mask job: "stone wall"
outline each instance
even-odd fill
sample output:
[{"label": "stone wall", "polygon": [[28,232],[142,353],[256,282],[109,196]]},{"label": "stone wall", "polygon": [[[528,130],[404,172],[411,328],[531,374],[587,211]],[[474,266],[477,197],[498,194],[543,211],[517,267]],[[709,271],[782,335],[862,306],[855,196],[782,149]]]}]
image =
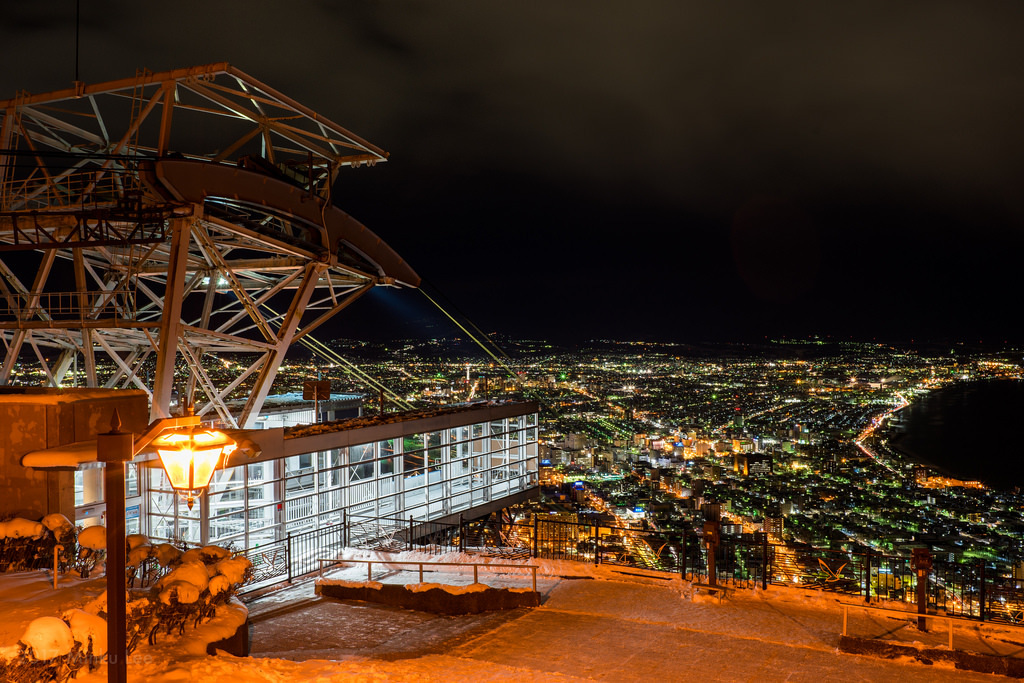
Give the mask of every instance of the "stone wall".
[{"label": "stone wall", "polygon": [[23,467],[21,458],[28,453],[95,439],[97,433],[109,431],[111,415],[116,407],[121,417],[123,431],[143,432],[148,424],[148,399],[144,392],[135,390],[59,389],[0,387],[0,492],[0,518],[14,516],[35,519],[52,512],[59,512],[74,520],[74,480],[72,467],[39,469]]}]

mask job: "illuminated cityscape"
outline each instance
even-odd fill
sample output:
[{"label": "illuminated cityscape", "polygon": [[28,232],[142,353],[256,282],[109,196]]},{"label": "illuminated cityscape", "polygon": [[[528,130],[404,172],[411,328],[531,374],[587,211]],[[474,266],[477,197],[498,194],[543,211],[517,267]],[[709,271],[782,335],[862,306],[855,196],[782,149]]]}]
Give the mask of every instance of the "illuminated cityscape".
[{"label": "illuminated cityscape", "polygon": [[[893,551],[927,541],[935,551],[952,556],[1018,563],[1024,556],[1018,541],[1024,522],[1020,490],[954,478],[908,458],[889,444],[891,421],[920,396],[953,384],[991,379],[1021,380],[1024,372],[1012,353],[935,355],[878,344],[852,343],[785,343],[696,349],[679,345],[602,342],[572,350],[541,342],[508,342],[513,358],[499,363],[456,342],[411,341],[385,344],[337,343],[342,352],[413,405],[424,406],[490,399],[529,398],[541,403],[541,459],[564,479],[587,478],[610,512],[635,520],[638,507],[647,523],[664,529],[701,526],[701,500],[720,503],[724,514],[747,533],[762,530],[767,519],[783,519],[781,538],[820,547]],[[295,362],[281,370],[293,389],[310,377],[342,373],[320,361]],[[353,386],[341,375],[337,391]],[[602,475],[618,475],[602,484]]]},{"label": "illuminated cityscape", "polygon": [[[935,353],[869,343],[785,343],[696,348],[670,344],[597,342],[575,349],[540,342],[510,341],[504,345],[514,357],[495,361],[465,340],[379,343],[336,341],[333,349],[417,410],[476,401],[527,399],[541,404],[539,439],[543,482],[588,480],[589,499],[618,524],[644,524],[667,531],[701,528],[704,503],[719,503],[723,517],[740,534],[750,535],[776,525],[775,540],[846,551],[900,552],[925,542],[938,554],[962,560],[981,559],[1014,566],[1024,559],[1018,539],[1024,528],[1024,501],[1018,487],[960,478],[911,459],[890,444],[892,422],[909,403],[942,387],[991,379],[1021,380],[1024,372],[1011,353]],[[379,412],[379,397],[366,393],[357,377],[327,359],[296,358],[282,365],[274,389],[306,409],[310,405],[299,398],[304,381],[331,377],[332,393],[363,396],[365,412]],[[31,385],[45,379],[39,370],[18,375],[17,382]],[[99,375],[115,370],[100,363]]]},{"label": "illuminated cityscape", "polygon": [[0,681],[224,680],[623,681],[841,680],[976,681],[1024,676],[1024,465],[1015,431],[1024,407],[1024,330],[1019,323],[1024,85],[1023,5],[707,3],[656,1],[637,8],[600,0],[583,8],[543,4],[427,3],[108,3],[12,3],[0,27],[11,65],[0,73],[0,603]]}]

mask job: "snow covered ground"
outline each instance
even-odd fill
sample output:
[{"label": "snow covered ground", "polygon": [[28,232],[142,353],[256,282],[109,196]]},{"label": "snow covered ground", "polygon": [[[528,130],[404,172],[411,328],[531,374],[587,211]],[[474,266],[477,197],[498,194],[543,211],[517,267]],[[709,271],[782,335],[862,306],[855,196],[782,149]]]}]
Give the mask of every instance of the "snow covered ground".
[{"label": "snow covered ground", "polygon": [[[692,596],[691,586],[679,579],[646,578],[633,570],[566,562],[538,561],[542,607],[451,618],[364,603],[338,601],[315,596],[310,582],[265,595],[249,603],[253,627],[253,657],[205,656],[203,643],[219,639],[233,615],[217,616],[224,623],[205,625],[188,642],[166,637],[153,646],[141,645],[129,667],[129,680],[166,681],[519,681],[756,681],[996,681],[1001,677],[959,671],[909,660],[890,660],[839,653],[836,649],[843,616],[836,596],[774,586],[765,591],[734,591],[722,602],[703,595]],[[69,583],[56,594],[22,575],[0,576],[0,599],[5,617],[0,627],[0,647],[14,643],[30,619],[83,604],[102,589],[102,581]],[[945,633],[921,634],[886,618],[860,616],[851,622],[854,635],[880,635],[932,645],[944,643]],[[1022,632],[995,627],[986,634],[957,631],[957,643],[973,650],[1022,655]],[[374,569],[373,581],[419,584],[417,567],[382,566]],[[481,583],[528,588],[530,573],[503,573],[480,572]],[[448,570],[425,573],[424,582],[469,585],[473,573]],[[331,578],[366,581],[365,564],[330,573]],[[104,668],[76,679],[88,683],[105,681]],[[439,559],[403,553],[395,559]]]}]

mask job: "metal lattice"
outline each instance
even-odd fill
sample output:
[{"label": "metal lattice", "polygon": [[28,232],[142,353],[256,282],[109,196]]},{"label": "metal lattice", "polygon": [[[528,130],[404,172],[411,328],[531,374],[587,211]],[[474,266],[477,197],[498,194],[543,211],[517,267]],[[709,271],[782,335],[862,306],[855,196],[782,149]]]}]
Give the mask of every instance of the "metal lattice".
[{"label": "metal lattice", "polygon": [[227,64],[217,64],[76,87],[41,95],[20,94],[0,106],[0,384],[41,382],[55,387],[80,382],[73,368],[81,363],[84,386],[138,388],[150,393],[153,418],[169,416],[174,386],[198,396],[197,413],[215,415],[227,426],[252,427],[287,350],[375,286],[419,286],[419,277],[383,241],[333,205],[329,193],[341,169],[384,162],[386,152]]}]

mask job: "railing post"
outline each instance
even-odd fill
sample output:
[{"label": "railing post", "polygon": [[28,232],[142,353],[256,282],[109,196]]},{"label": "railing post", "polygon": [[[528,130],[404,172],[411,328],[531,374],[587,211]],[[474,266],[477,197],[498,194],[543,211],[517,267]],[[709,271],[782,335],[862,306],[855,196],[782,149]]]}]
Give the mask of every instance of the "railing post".
[{"label": "railing post", "polygon": [[871,596],[871,590],[870,586],[871,574],[871,555],[870,551],[865,551],[865,565],[866,569],[865,584],[865,601],[870,604]]},{"label": "railing post", "polygon": [[538,520],[539,518],[535,511],[533,517],[533,536],[532,541],[533,549],[533,556],[535,559],[538,555],[538,527],[539,529]]},{"label": "railing post", "polygon": [[466,547],[465,538],[464,516],[462,512],[459,515],[459,548],[460,552],[465,552]]},{"label": "railing post", "polygon": [[[927,611],[927,596],[928,574],[932,567],[932,560],[930,552],[928,548],[913,548],[913,564],[916,574],[917,580],[916,591],[918,614],[925,615]],[[921,631],[926,631],[926,620],[924,616],[918,617],[918,629]]]},{"label": "railing post", "polygon": [[684,581],[686,578],[687,548],[687,535],[685,527],[682,532],[681,548],[682,552],[682,564],[681,577]]},{"label": "railing post", "polygon": [[600,554],[598,545],[599,541],[598,525],[595,523],[593,527],[594,530],[593,535],[594,557],[594,564],[596,567],[599,563]]},{"label": "railing post", "polygon": [[287,580],[289,584],[292,583],[293,578],[292,561],[293,556],[292,549],[292,538],[291,533],[288,533],[286,540],[286,558],[288,574]]},{"label": "railing post", "polygon": [[423,582],[423,563],[419,563],[418,565],[419,573],[419,583],[422,584]]},{"label": "railing post", "polygon": [[411,551],[412,549],[413,520],[414,519],[412,515],[410,515],[409,520],[408,532],[407,545],[407,550]]},{"label": "railing post", "polygon": [[350,536],[349,531],[348,511],[342,508],[342,542],[343,548],[349,547]]},{"label": "railing post", "polygon": [[980,621],[985,622],[986,602],[986,564],[984,560],[981,560],[980,567],[980,584],[979,599],[980,603],[979,608]]},{"label": "railing post", "polygon": [[533,592],[537,592],[537,567],[535,566],[531,568],[532,576]]},{"label": "railing post", "polygon": [[716,555],[720,537],[719,535],[720,531],[719,521],[706,521],[704,525],[705,542],[707,547],[707,561],[708,583],[711,586],[717,586]]},{"label": "railing post", "polygon": [[768,583],[768,576],[769,568],[768,564],[769,560],[769,546],[767,533],[764,533],[762,541],[762,590],[766,590]]}]

